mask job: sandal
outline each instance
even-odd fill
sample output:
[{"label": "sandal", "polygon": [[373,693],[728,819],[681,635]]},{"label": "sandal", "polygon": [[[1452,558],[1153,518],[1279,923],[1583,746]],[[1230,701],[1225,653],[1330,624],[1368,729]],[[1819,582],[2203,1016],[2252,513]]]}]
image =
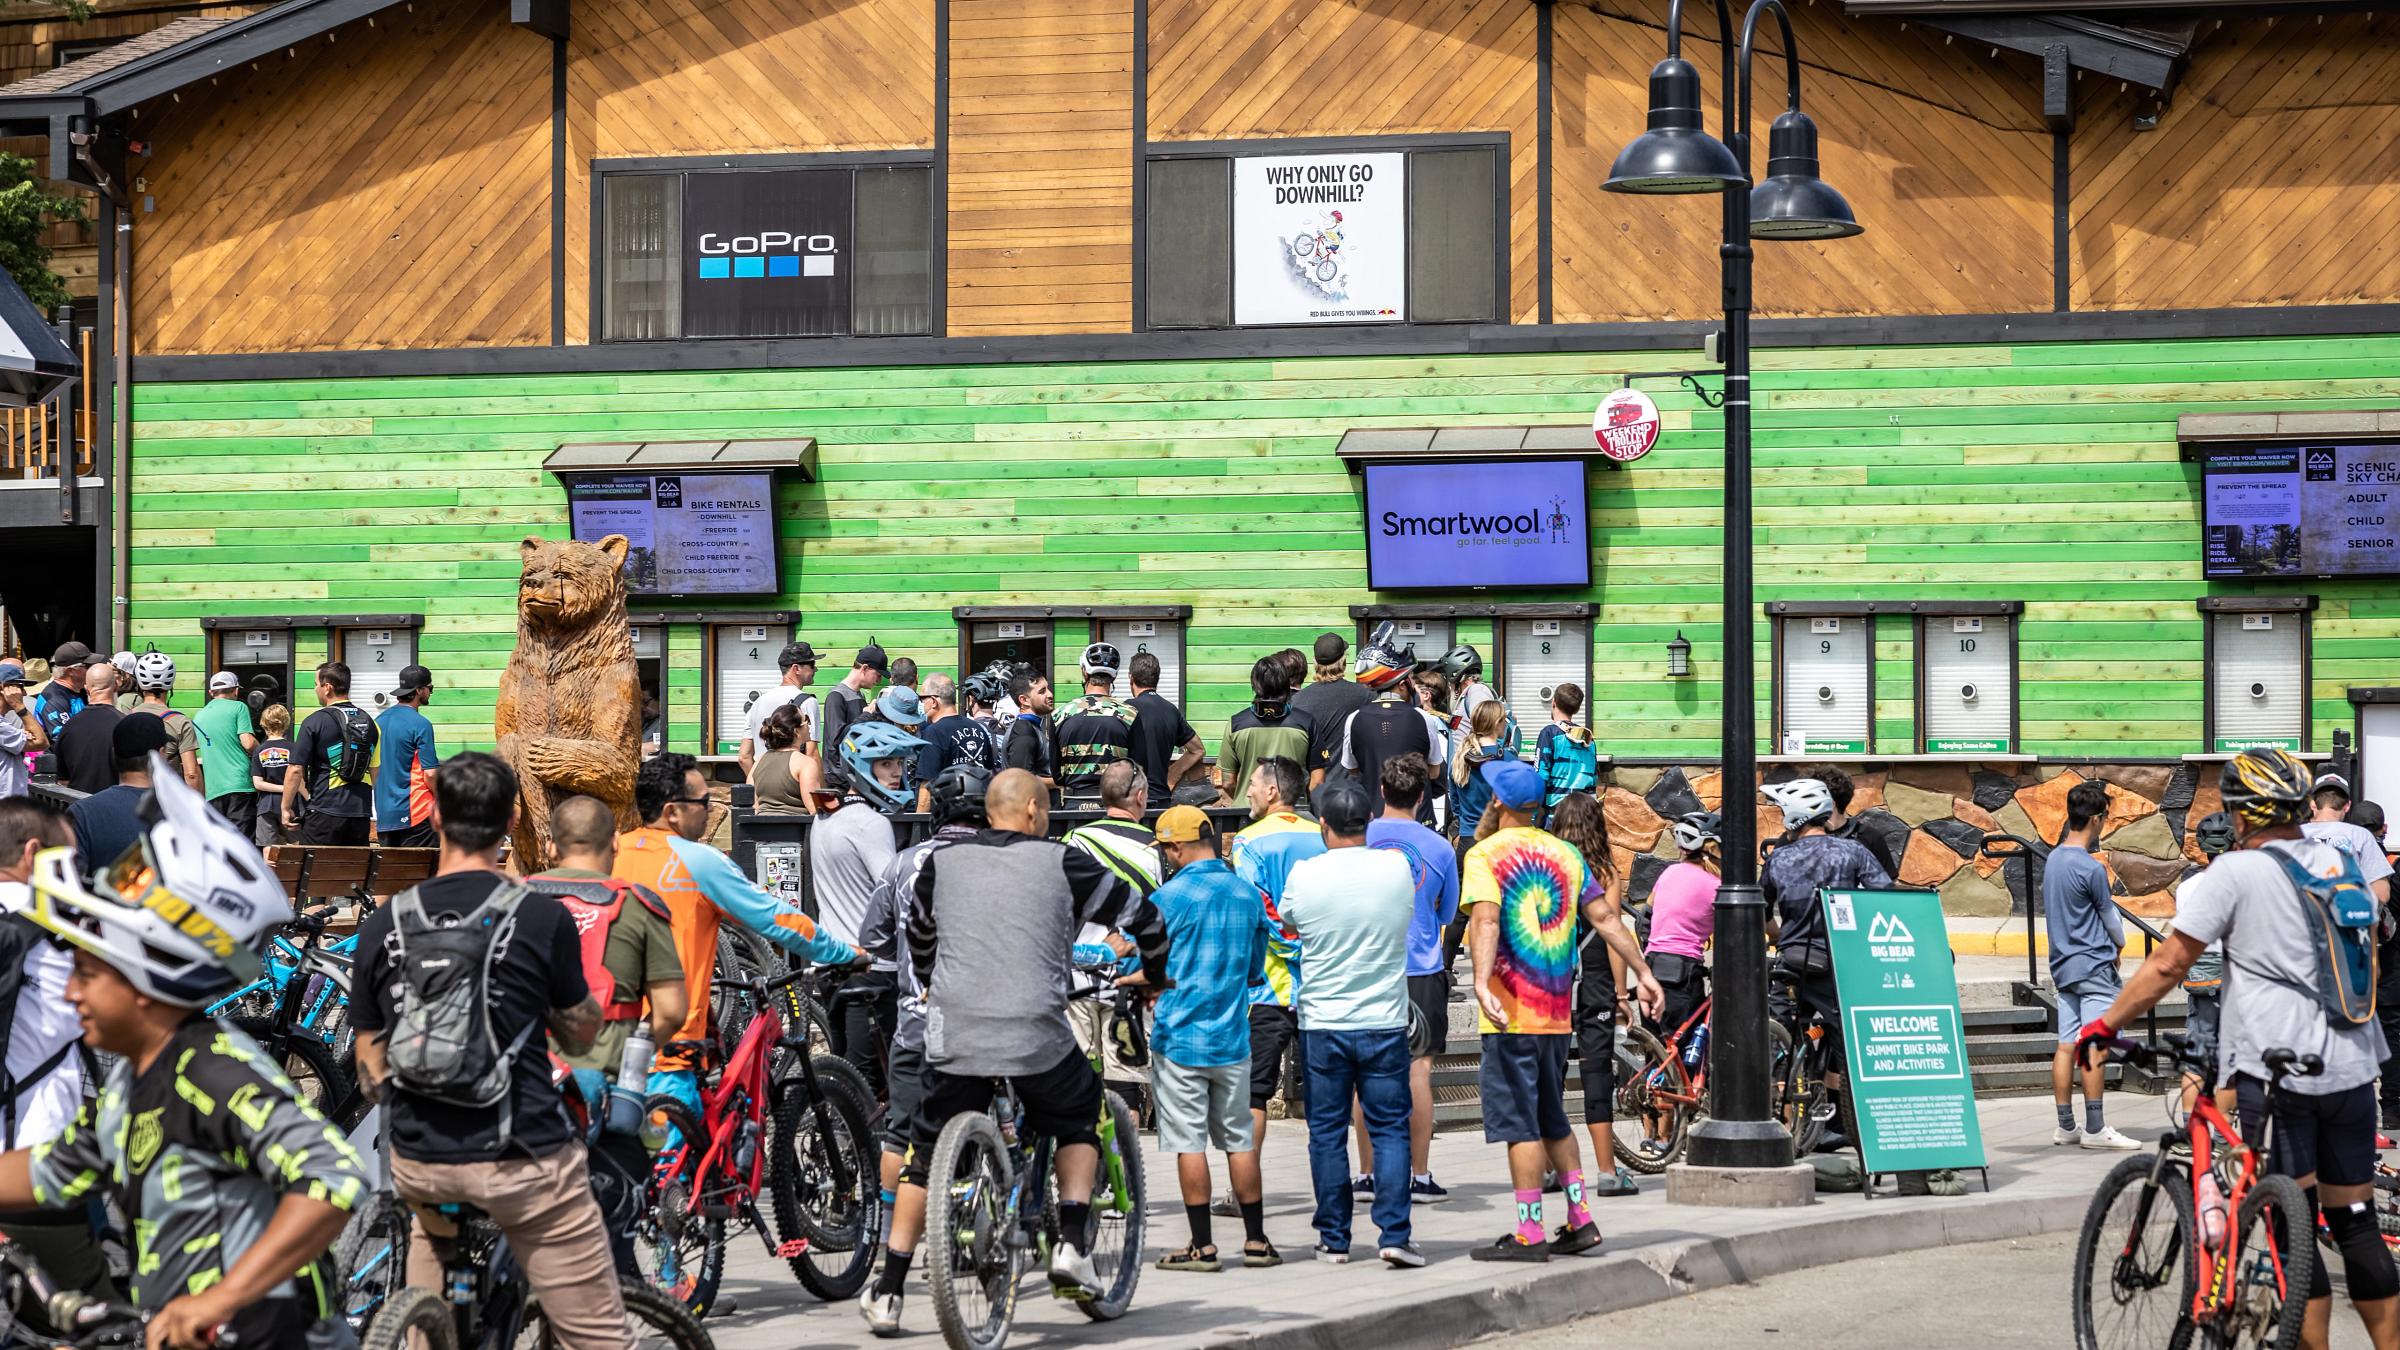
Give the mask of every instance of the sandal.
[{"label": "sandal", "polygon": [[1194,1244],[1163,1256],[1156,1264],[1160,1270],[1214,1273],[1223,1269],[1214,1244],[1204,1247]]},{"label": "sandal", "polygon": [[1245,1268],[1266,1268],[1280,1266],[1284,1260],[1271,1241],[1262,1239],[1255,1242],[1245,1242],[1242,1259]]}]

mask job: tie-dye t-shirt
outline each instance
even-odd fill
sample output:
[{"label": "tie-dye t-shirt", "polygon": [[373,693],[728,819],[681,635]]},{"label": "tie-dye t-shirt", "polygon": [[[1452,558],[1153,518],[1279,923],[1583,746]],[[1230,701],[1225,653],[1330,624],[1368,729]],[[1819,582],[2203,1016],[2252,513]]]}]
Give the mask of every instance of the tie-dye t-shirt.
[{"label": "tie-dye t-shirt", "polygon": [[1576,971],[1575,937],[1579,904],[1602,893],[1579,851],[1564,840],[1537,828],[1518,827],[1500,830],[1467,851],[1462,872],[1462,908],[1495,904],[1500,910],[1492,981],[1509,1023],[1499,1028],[1479,1012],[1479,1028],[1482,1033],[1569,1034],[1573,1031],[1572,1002]]}]

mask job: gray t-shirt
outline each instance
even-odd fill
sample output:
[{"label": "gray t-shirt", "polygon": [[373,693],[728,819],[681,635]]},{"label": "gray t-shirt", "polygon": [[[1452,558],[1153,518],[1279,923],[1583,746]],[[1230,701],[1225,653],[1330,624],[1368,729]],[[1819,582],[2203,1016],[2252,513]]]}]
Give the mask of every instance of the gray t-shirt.
[{"label": "gray t-shirt", "polygon": [[[2279,863],[2259,849],[2244,849],[2222,855],[2178,893],[2177,932],[2211,944],[2222,940],[2225,962],[2219,1045],[2222,1082],[2236,1072],[2267,1080],[2263,1051],[2277,1047],[2322,1056],[2325,1068],[2319,1076],[2287,1078],[2284,1090],[2313,1096],[2341,1092],[2374,1081],[2387,1047],[2380,1027],[2373,1018],[2359,1027],[2336,1027],[2329,1022],[2316,999],[2318,927]],[[2341,866],[2337,847],[2315,839],[2273,844],[2319,875]]]},{"label": "gray t-shirt", "polygon": [[2043,900],[2052,977],[2056,988],[2089,994],[2118,986],[2117,963],[2124,939],[2123,926],[2104,867],[2089,851],[2078,845],[2061,844],[2053,850],[2043,865]]},{"label": "gray t-shirt", "polygon": [[2349,854],[2358,862],[2364,879],[2371,887],[2376,881],[2391,877],[2394,871],[2383,849],[2368,830],[2358,825],[2343,821],[2308,822],[2301,827],[2308,838],[2331,844]]},{"label": "gray t-shirt", "polygon": [[[824,930],[846,945],[860,947],[871,899],[896,854],[894,834],[889,818],[855,798],[830,815],[819,818],[812,827],[808,853],[820,924]],[[887,971],[895,968],[890,960],[876,959],[872,968]]]}]

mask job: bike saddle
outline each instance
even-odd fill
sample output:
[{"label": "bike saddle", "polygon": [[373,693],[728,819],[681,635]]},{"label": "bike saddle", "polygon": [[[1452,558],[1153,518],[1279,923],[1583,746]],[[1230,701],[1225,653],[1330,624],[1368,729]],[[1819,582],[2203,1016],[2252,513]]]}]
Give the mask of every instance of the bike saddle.
[{"label": "bike saddle", "polygon": [[2279,1074],[2288,1073],[2297,1076],[2313,1076],[2322,1072],[2324,1067],[2322,1057],[2316,1054],[2302,1054],[2287,1048],[2268,1048],[2261,1057],[2271,1073]]}]

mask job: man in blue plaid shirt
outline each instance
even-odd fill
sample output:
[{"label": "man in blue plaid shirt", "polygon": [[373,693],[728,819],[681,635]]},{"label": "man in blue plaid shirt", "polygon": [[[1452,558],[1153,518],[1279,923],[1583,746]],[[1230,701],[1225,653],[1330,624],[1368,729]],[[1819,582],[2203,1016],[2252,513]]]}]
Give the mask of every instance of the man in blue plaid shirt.
[{"label": "man in blue plaid shirt", "polygon": [[1261,892],[1222,860],[1217,830],[1204,812],[1192,806],[1175,806],[1160,815],[1154,837],[1168,878],[1152,896],[1169,934],[1168,986],[1154,1008],[1152,1083],[1160,1148],[1178,1155],[1179,1184],[1192,1232],[1191,1245],[1160,1260],[1161,1269],[1214,1272],[1222,1267],[1211,1233],[1209,1148],[1229,1154],[1230,1183],[1247,1231],[1242,1264],[1255,1267],[1280,1264],[1280,1256],[1264,1234],[1262,1183],[1250,1110],[1250,1034],[1247,986],[1259,980],[1272,922]]}]

